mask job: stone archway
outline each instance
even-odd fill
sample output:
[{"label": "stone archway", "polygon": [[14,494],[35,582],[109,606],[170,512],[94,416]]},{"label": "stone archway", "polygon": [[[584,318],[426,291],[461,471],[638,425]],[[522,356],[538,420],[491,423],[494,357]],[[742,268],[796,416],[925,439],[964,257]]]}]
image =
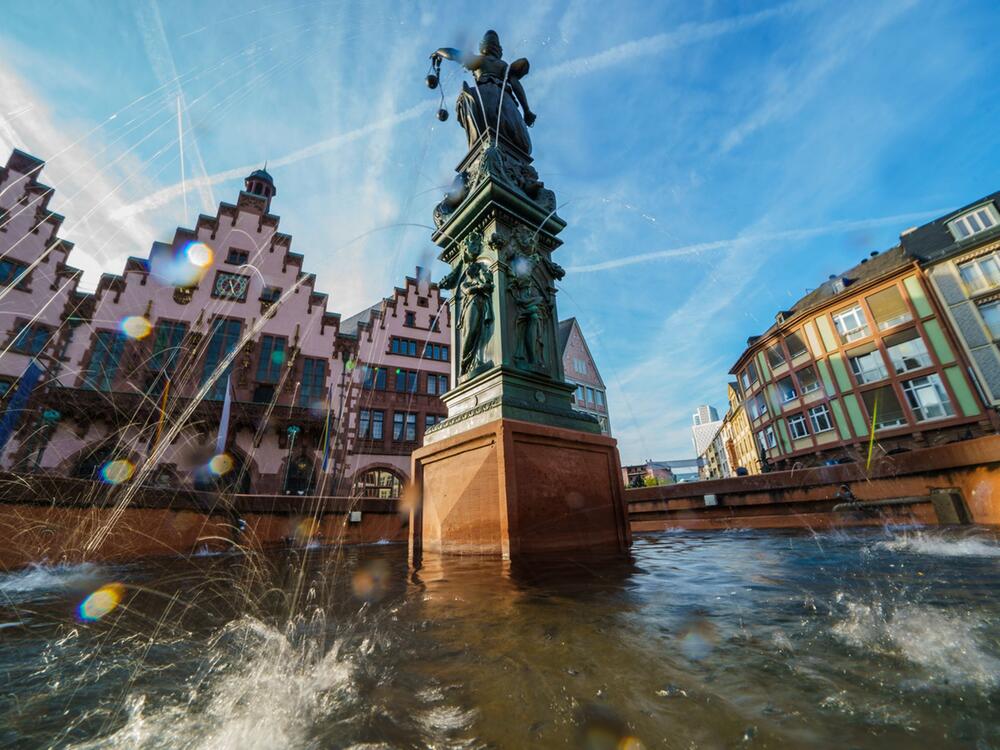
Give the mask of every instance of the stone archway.
[{"label": "stone archway", "polygon": [[396,467],[385,464],[367,465],[356,472],[352,483],[351,496],[356,497],[391,499],[397,499],[401,496],[403,486],[407,480],[405,474]]}]

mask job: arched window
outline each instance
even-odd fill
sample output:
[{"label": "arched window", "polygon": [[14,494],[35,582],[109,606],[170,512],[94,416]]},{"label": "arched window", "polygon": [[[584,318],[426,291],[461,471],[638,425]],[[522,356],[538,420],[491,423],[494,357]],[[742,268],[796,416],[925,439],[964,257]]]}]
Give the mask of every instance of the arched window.
[{"label": "arched window", "polygon": [[394,499],[399,497],[401,493],[402,481],[395,473],[384,469],[372,469],[361,474],[355,481],[353,491],[354,496],[375,498]]},{"label": "arched window", "polygon": [[284,486],[284,490],[285,494],[307,495],[311,493],[313,476],[312,463],[305,455],[300,455],[292,459],[287,471]]}]

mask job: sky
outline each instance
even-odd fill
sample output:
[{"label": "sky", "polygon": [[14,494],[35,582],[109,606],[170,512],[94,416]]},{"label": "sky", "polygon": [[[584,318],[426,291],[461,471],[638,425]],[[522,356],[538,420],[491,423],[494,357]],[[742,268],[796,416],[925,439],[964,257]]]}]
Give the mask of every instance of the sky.
[{"label": "sky", "polygon": [[451,118],[442,124],[435,116],[441,96],[423,83],[431,51],[442,46],[472,49],[488,27],[498,30],[508,60],[526,56],[532,67],[523,84],[537,120],[532,130],[535,164],[568,225],[554,259],[569,270],[558,295],[558,315],[578,318],[607,387],[612,426],[624,463],[691,457],[691,413],[704,402],[724,410],[729,370],[747,343],[807,291],[870,253],[896,245],[900,232],[999,189],[1000,7],[994,2],[893,0],[854,2],[573,2],[489,3],[274,0],[215,3],[146,0],[40,3],[0,2],[0,160],[15,146],[46,160],[42,180],[56,189],[49,207],[67,217],[61,235],[77,244],[69,262],[85,270],[84,287],[94,288],[101,272],[120,272],[129,255],[145,256],[154,240],[166,241],[222,201],[234,202],[246,174],[266,161],[279,191],[271,207],[335,311],[347,316],[375,302],[422,265],[438,279],[446,270],[430,241],[432,213],[466,148],[452,109],[462,73],[446,62],[442,88]]}]

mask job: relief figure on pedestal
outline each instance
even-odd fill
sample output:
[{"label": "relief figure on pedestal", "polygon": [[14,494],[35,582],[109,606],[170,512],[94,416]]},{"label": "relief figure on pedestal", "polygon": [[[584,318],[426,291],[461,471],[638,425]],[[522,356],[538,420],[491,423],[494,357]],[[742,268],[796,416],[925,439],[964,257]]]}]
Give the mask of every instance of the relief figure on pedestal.
[{"label": "relief figure on pedestal", "polygon": [[466,250],[462,260],[437,285],[442,289],[457,289],[458,318],[457,327],[457,342],[459,347],[458,372],[459,377],[471,377],[492,364],[486,359],[486,348],[491,340],[494,317],[492,296],[494,284],[488,267],[479,261],[474,253]]},{"label": "relief figure on pedestal", "polygon": [[515,347],[514,358],[516,363],[523,362],[533,366],[545,364],[543,321],[547,315],[548,303],[544,294],[538,289],[531,276],[516,276],[512,279],[511,288],[516,308],[515,327]]},{"label": "relief figure on pedestal", "polygon": [[488,130],[496,131],[524,153],[530,155],[531,143],[527,128],[534,123],[536,115],[530,110],[520,79],[529,73],[529,63],[524,57],[509,64],[502,59],[503,52],[497,32],[491,30],[486,32],[480,44],[479,54],[468,54],[453,48],[441,48],[432,55],[432,59],[446,59],[456,61],[472,72],[476,84],[474,88],[463,82],[463,89],[456,104],[459,122],[465,130],[470,148]]}]

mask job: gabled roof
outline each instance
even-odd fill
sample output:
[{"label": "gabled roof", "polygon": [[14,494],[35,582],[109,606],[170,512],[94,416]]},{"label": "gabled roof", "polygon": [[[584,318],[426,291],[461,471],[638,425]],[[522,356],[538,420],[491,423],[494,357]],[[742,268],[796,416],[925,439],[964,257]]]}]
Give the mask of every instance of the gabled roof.
[{"label": "gabled roof", "polygon": [[901,234],[901,243],[908,254],[922,263],[935,262],[956,253],[962,252],[967,248],[992,239],[1000,238],[1000,225],[957,242],[947,226],[948,222],[965,212],[988,203],[1000,208],[1000,190],[975,201],[933,221]]},{"label": "gabled roof", "polygon": [[341,334],[356,336],[358,329],[360,323],[367,323],[374,316],[379,316],[383,302],[380,302],[374,305],[365,309],[341,322],[340,331]]},{"label": "gabled roof", "polygon": [[571,318],[558,322],[557,339],[560,357],[564,355],[571,331],[575,322],[575,318]]}]

